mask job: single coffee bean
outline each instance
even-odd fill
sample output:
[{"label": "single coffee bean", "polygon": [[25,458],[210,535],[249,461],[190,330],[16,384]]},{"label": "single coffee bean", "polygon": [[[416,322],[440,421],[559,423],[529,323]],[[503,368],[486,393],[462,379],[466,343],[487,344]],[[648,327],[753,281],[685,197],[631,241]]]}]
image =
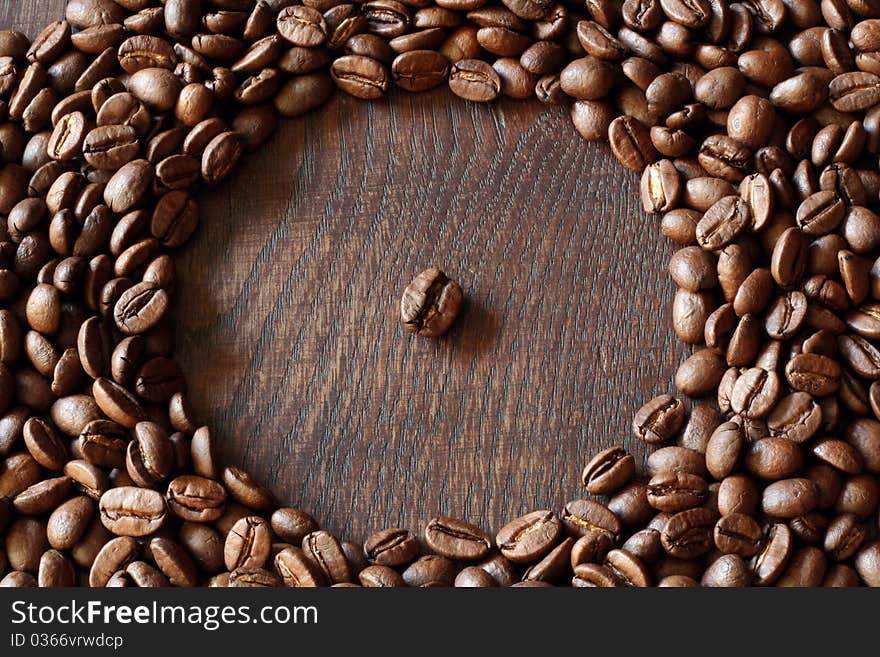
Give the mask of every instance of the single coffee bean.
[{"label": "single coffee bean", "polygon": [[647,460],[647,474],[652,477],[667,472],[685,472],[703,477],[707,474],[704,455],[694,450],[677,446],[668,446],[656,450],[650,454]]},{"label": "single coffee bean", "polygon": [[818,491],[815,484],[811,480],[802,478],[792,478],[774,482],[766,487],[763,494],[762,506],[765,513],[771,516],[783,518],[791,518],[804,515],[818,506]]},{"label": "single coffee bean", "polygon": [[417,539],[408,530],[397,528],[390,528],[373,534],[364,542],[364,549],[367,559],[376,564],[384,566],[398,567],[408,564],[418,556],[420,549]]},{"label": "single coffee bean", "polygon": [[358,55],[345,55],[333,61],[330,70],[331,78],[338,88],[358,98],[369,100],[381,98],[388,90],[390,74],[384,64],[371,58]]},{"label": "single coffee bean", "polygon": [[661,511],[676,513],[705,503],[708,497],[708,487],[704,479],[700,476],[679,471],[662,473],[654,476],[648,483],[647,497],[650,505]]},{"label": "single coffee bean", "polygon": [[402,572],[402,576],[407,585],[414,587],[441,586],[452,586],[456,578],[457,570],[453,562],[447,558],[436,555],[424,555],[412,563]]},{"label": "single coffee bean", "polygon": [[454,579],[454,586],[458,588],[478,588],[493,587],[498,585],[491,575],[484,570],[476,566],[469,566],[458,572]]},{"label": "single coffee bean", "polygon": [[425,540],[429,548],[442,556],[459,561],[477,561],[485,557],[492,546],[492,540],[487,534],[477,527],[466,522],[449,517],[439,516],[429,522],[425,530]]},{"label": "single coffee bean", "polygon": [[67,500],[52,511],[47,524],[47,538],[52,547],[59,550],[67,550],[73,547],[83,536],[88,528],[94,513],[94,502],[87,497],[79,496]]},{"label": "single coffee bean", "polygon": [[542,559],[528,568],[523,575],[522,582],[534,582],[553,583],[558,581],[566,571],[569,566],[571,552],[575,539],[571,537],[566,537],[557,545]]},{"label": "single coffee bean", "polygon": [[125,462],[125,453],[130,439],[129,435],[123,426],[115,422],[103,420],[94,420],[85,426],[79,438],[79,448],[82,455],[88,462],[98,466],[113,468],[122,468]]},{"label": "single coffee bean", "polygon": [[116,535],[142,537],[153,533],[161,527],[166,517],[166,504],[161,494],[153,490],[128,486],[113,488],[102,495],[99,504],[101,520],[105,527]]},{"label": "single coffee bean", "polygon": [[647,485],[641,482],[628,484],[608,501],[608,508],[620,521],[624,525],[628,527],[637,527],[645,523],[653,516],[655,511],[647,501]]},{"label": "single coffee bean", "polygon": [[237,502],[249,508],[261,511],[270,509],[276,506],[274,497],[270,491],[256,481],[246,471],[233,467],[228,467],[223,470],[222,480],[231,497]]},{"label": "single coffee bean", "polygon": [[126,453],[126,470],[128,474],[137,485],[147,487],[154,486],[171,474],[174,466],[174,457],[173,446],[166,433],[159,425],[152,422],[140,422],[135,426],[134,439],[128,443]]},{"label": "single coffee bean", "polygon": [[597,454],[587,465],[582,474],[582,481],[588,492],[592,494],[608,494],[616,492],[631,479],[635,472],[635,459],[621,447],[612,447]]},{"label": "single coffee bean", "polygon": [[452,64],[449,75],[449,87],[454,94],[462,98],[475,102],[489,102],[497,98],[501,92],[501,80],[497,72],[487,63],[477,59],[462,59]]},{"label": "single coffee bean", "polygon": [[262,568],[269,558],[272,540],[272,534],[268,522],[257,516],[249,516],[236,521],[226,538],[224,550],[225,566],[231,571],[241,567],[254,568]]},{"label": "single coffee bean", "polygon": [[297,548],[292,546],[288,546],[282,550],[275,556],[273,564],[275,570],[286,586],[293,587],[312,587],[327,586],[327,581],[322,571]]},{"label": "single coffee bean", "polygon": [[349,564],[337,539],[326,531],[316,531],[305,536],[302,543],[303,554],[323,573],[326,580],[332,584],[343,583],[348,583],[352,581],[352,576]]},{"label": "single coffee bean", "polygon": [[183,475],[172,480],[169,484],[166,496],[168,507],[173,513],[184,521],[195,522],[210,522],[218,519],[223,513],[226,503],[226,490],[218,483],[210,479],[194,475]]},{"label": "single coffee bean", "polygon": [[817,354],[804,353],[796,356],[789,361],[785,369],[786,378],[789,384],[794,390],[808,393],[814,396],[824,396],[832,394],[839,388],[841,373],[840,367],[837,362],[825,356]]},{"label": "single coffee bean", "polygon": [[744,587],[749,586],[752,578],[751,573],[740,555],[734,554],[724,554],[709,565],[701,578],[700,585],[706,587]]},{"label": "single coffee bean", "polygon": [[517,563],[532,563],[538,560],[551,550],[559,540],[562,533],[562,523],[553,511],[535,511],[510,522],[501,529],[496,537],[496,542],[503,555],[508,559]]},{"label": "single coffee bean", "polygon": [[561,519],[568,534],[577,537],[582,536],[589,532],[598,532],[604,534],[615,543],[622,532],[621,523],[617,516],[606,507],[590,500],[579,499],[568,502],[564,507]]},{"label": "single coffee bean", "polygon": [[713,512],[705,508],[699,507],[682,511],[672,516],[666,524],[661,533],[661,540],[664,548],[672,557],[692,558],[708,552],[714,546],[712,535],[715,520]]},{"label": "single coffee bean", "polygon": [[392,76],[396,84],[407,91],[419,92],[433,88],[444,82],[449,73],[449,64],[445,57],[431,50],[414,50],[400,54],[392,64]]},{"label": "single coffee bean", "polygon": [[633,422],[633,429],[635,436],[650,444],[662,443],[668,441],[678,432],[685,418],[685,411],[682,403],[670,395],[660,395],[642,406],[635,415]]},{"label": "single coffee bean", "polygon": [[228,176],[235,167],[243,153],[242,138],[237,132],[227,131],[219,134],[209,141],[204,150],[201,157],[201,172],[203,180],[208,184],[217,184]]},{"label": "single coffee bean", "polygon": [[432,268],[419,273],[406,288],[400,303],[401,313],[401,320],[407,330],[423,337],[438,337],[447,331],[458,315],[462,302],[462,292],[460,286],[437,268]]},{"label": "single coffee bean", "polygon": [[86,135],[87,125],[86,119],[82,112],[75,111],[64,115],[55,126],[47,146],[47,151],[50,157],[56,160],[69,160],[79,155],[80,148]]},{"label": "single coffee bean", "polygon": [[651,141],[649,131],[643,123],[634,117],[630,116],[620,116],[610,124],[608,131],[608,138],[613,153],[620,163],[627,169],[640,173],[657,159],[657,153]]},{"label": "single coffee bean", "polygon": [[696,234],[697,241],[705,250],[716,251],[723,248],[735,240],[748,226],[751,220],[751,216],[748,205],[741,197],[732,195],[723,197],[709,207],[697,225]]},{"label": "single coffee bean", "polygon": [[140,553],[140,546],[135,538],[128,536],[121,536],[107,541],[97,554],[91,567],[89,575],[89,586],[94,587],[101,587],[105,586],[113,574],[125,568],[128,564],[137,559]]},{"label": "single coffee bean", "polygon": [[692,397],[699,397],[707,395],[716,389],[725,371],[725,365],[720,356],[709,349],[704,349],[696,352],[682,363],[675,375],[675,385],[683,393]]},{"label": "single coffee bean", "polygon": [[163,537],[155,537],[148,544],[149,551],[156,564],[172,586],[195,586],[197,582],[197,569],[195,564],[184,548],[174,541]]},{"label": "single coffee bean", "polygon": [[722,517],[715,525],[714,534],[715,545],[723,554],[734,554],[746,557],[754,556],[762,547],[763,533],[757,522],[749,516],[741,513],[734,513]]}]

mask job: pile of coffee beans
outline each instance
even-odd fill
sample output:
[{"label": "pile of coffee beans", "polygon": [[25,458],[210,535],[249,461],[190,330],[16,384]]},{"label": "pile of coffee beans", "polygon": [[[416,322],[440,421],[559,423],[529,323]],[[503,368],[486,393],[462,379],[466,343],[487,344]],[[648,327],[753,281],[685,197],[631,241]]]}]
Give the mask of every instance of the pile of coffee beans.
[{"label": "pile of coffee beans", "polygon": [[[46,27],[33,41],[15,30],[0,31],[0,316],[0,586],[186,586],[610,586],[879,585],[880,359],[880,196],[880,0],[502,0],[375,0],[354,4],[336,0],[69,0],[64,19]],[[682,246],[668,264],[677,289],[673,309],[673,330],[696,349],[677,370],[675,386],[691,403],[663,394],[638,409],[632,427],[635,438],[656,446],[643,476],[624,447],[606,448],[585,465],[585,497],[514,519],[493,537],[476,525],[449,517],[431,519],[421,540],[406,529],[385,528],[359,544],[337,540],[304,511],[280,506],[245,470],[218,465],[211,431],[194,420],[181,370],[172,357],[168,310],[176,276],[171,253],[191,236],[200,219],[196,193],[227,178],[243,155],[267,141],[281,116],[299,116],[324,104],[335,88],[362,99],[380,99],[393,83],[412,92],[447,83],[454,94],[477,103],[505,96],[568,106],[575,129],[587,140],[607,140],[621,165],[640,174],[644,211],[661,216],[661,232]],[[416,276],[400,303],[406,329],[430,338],[447,331],[462,304],[461,288],[435,267]]]}]

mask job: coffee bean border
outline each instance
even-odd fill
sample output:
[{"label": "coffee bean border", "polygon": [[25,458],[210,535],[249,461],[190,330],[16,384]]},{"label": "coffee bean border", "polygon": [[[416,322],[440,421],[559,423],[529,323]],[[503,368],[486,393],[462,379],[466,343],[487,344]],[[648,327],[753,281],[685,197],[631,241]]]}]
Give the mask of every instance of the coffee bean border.
[{"label": "coffee bean border", "polygon": [[[70,0],[65,19],[47,26],[32,42],[15,30],[0,31],[0,210],[7,222],[0,232],[0,517],[3,586],[326,586],[607,586],[880,585],[880,541],[876,541],[880,462],[880,218],[870,208],[880,201],[880,0],[599,0],[557,5],[547,0],[435,0],[374,0],[352,5],[335,0],[165,0]],[[172,357],[166,316],[175,280],[171,252],[189,238],[198,224],[197,190],[224,181],[243,155],[266,142],[281,116],[299,116],[322,105],[336,88],[365,100],[383,97],[391,83],[413,92],[447,83],[454,94],[472,102],[489,102],[502,95],[570,106],[572,122],[584,139],[607,140],[621,165],[640,174],[644,211],[662,216],[663,234],[682,245],[668,266],[677,291],[672,324],[682,341],[699,346],[674,376],[682,394],[718,402],[686,404],[663,394],[636,411],[634,436],[659,448],[648,457],[648,481],[636,478],[636,460],[620,446],[601,451],[581,475],[589,498],[570,500],[559,513],[542,509],[511,521],[493,537],[475,524],[444,516],[428,521],[421,541],[408,529],[385,528],[356,545],[323,532],[306,511],[284,507],[243,469],[218,465],[210,430],[194,421],[182,373]],[[417,275],[401,302],[404,326],[424,337],[438,336],[454,321],[462,290],[437,269]]]}]

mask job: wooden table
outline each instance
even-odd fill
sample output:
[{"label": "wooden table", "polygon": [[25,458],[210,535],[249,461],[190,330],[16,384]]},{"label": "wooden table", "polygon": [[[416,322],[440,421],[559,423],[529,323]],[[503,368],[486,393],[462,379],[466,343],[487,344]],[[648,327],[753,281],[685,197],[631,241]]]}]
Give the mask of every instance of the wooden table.
[{"label": "wooden table", "polygon": [[[417,530],[435,513],[458,515],[494,531],[514,516],[536,508],[556,507],[581,494],[580,471],[595,450],[621,442],[643,459],[646,449],[631,438],[632,412],[649,397],[671,389],[671,377],[684,352],[670,328],[672,289],[664,270],[673,246],[659,234],[659,221],[641,212],[637,177],[619,167],[607,148],[582,141],[571,127],[566,110],[507,100],[486,107],[465,103],[443,88],[418,95],[395,93],[373,104],[339,95],[312,116],[284,121],[269,145],[245,160],[230,181],[202,195],[202,223],[194,239],[179,254],[175,309],[177,344],[196,409],[220,439],[225,462],[244,466],[272,488],[283,502],[311,511],[324,527],[356,540],[383,526],[398,525]],[[438,341],[410,337],[396,319],[400,293],[416,272],[435,263],[461,283],[468,305],[450,334]],[[63,0],[1,1],[2,28],[14,26],[31,34],[63,12]]]}]

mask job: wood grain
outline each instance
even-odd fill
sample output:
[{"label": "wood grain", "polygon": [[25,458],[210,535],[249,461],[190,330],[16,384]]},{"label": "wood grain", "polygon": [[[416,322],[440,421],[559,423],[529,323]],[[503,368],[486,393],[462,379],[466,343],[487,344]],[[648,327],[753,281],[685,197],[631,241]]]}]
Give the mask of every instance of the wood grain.
[{"label": "wood grain", "polygon": [[[247,467],[288,503],[311,511],[323,526],[355,539],[387,524],[419,529],[436,512],[462,516],[491,529],[532,508],[555,507],[580,494],[579,470],[596,449],[622,443],[643,459],[646,450],[629,435],[632,413],[647,398],[670,389],[672,375],[684,351],[669,327],[672,287],[663,270],[673,247],[659,235],[658,219],[645,216],[637,200],[637,178],[617,165],[606,146],[587,144],[576,135],[564,110],[511,100],[484,107],[466,103],[443,89],[418,95],[398,93],[372,104],[339,95],[313,115],[284,122],[268,145],[242,163],[231,181],[202,195],[202,223],[195,238],[179,254],[175,310],[177,348],[197,410],[221,439],[224,460]],[[435,263],[459,281],[468,297],[465,311],[449,335],[437,342],[413,337],[401,329],[396,316],[400,292],[416,272]],[[3,27],[15,25],[31,34],[61,13],[62,1],[1,1]]]}]

